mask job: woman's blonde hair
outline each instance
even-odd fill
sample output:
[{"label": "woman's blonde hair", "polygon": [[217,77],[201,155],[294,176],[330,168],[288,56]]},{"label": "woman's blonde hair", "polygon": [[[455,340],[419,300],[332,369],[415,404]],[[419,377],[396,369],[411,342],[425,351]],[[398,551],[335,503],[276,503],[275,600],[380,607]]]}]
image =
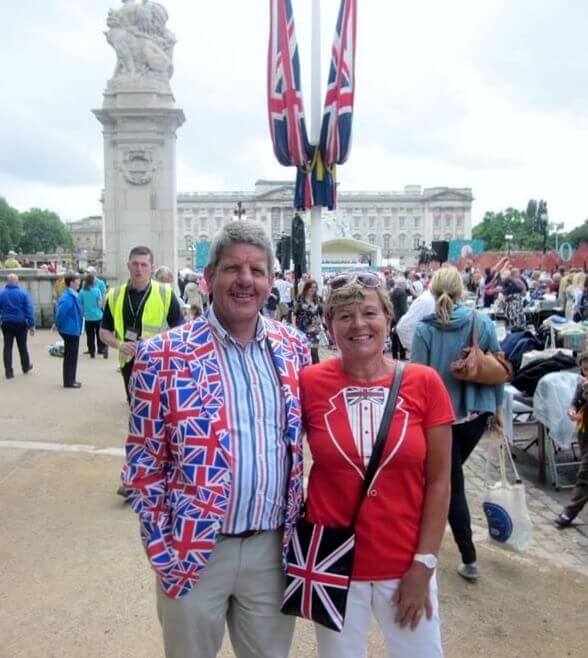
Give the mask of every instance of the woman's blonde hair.
[{"label": "woman's blonde hair", "polygon": [[329,289],[324,308],[326,320],[329,322],[332,318],[336,308],[354,303],[361,302],[365,299],[365,290],[371,290],[375,291],[382,305],[384,313],[390,320],[393,315],[392,305],[389,296],[386,291],[381,285],[375,288],[366,288],[362,286],[356,281],[351,282],[335,290]]},{"label": "woman's blonde hair", "polygon": [[583,272],[577,272],[573,277],[571,284],[574,288],[583,288],[585,284],[586,278],[586,274]]},{"label": "woman's blonde hair", "polygon": [[448,324],[454,307],[464,296],[464,289],[462,277],[458,270],[454,266],[440,268],[435,272],[430,285],[430,289],[436,301],[436,313],[437,317],[442,324]]}]

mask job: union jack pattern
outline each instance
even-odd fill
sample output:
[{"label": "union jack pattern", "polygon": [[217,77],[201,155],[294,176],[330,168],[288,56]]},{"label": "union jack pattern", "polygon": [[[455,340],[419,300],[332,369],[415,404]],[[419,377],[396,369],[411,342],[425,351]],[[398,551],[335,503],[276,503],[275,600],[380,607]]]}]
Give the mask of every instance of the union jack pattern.
[{"label": "union jack pattern", "polygon": [[312,150],[307,137],[300,76],[300,65],[291,0],[270,0],[270,35],[268,59],[268,107],[270,130],[275,154],[281,165],[303,166],[309,163]]},{"label": "union jack pattern", "polygon": [[321,130],[320,148],[323,159],[328,168],[336,164],[343,164],[347,159],[350,153],[352,120],[354,100],[355,76],[355,56],[357,0],[341,0],[341,4],[333,43],[330,69]]},{"label": "union jack pattern", "polygon": [[330,528],[300,520],[293,535],[286,572],[287,582],[282,609],[286,613],[299,615],[307,619],[316,621],[339,632],[343,626],[355,541],[353,530],[348,528]]},{"label": "union jack pattern", "polygon": [[268,55],[268,115],[274,152],[281,165],[297,167],[294,207],[303,211],[315,205],[326,206],[332,210],[336,205],[335,165],[345,163],[350,153],[355,80],[355,55],[357,0],[341,0],[332,51],[330,70],[319,144],[312,144],[308,141],[301,88],[300,61],[295,32],[291,0],[270,0],[270,31]]},{"label": "union jack pattern", "polygon": [[[232,451],[219,366],[207,318],[200,319],[141,343],[137,352],[131,383],[131,408],[122,481],[131,491],[131,506],[140,518],[141,536],[149,561],[159,577],[163,591],[171,598],[178,598],[186,594],[195,586],[214,548],[230,496],[232,473]],[[302,460],[300,407],[298,393],[298,371],[310,363],[310,354],[304,338],[296,330],[263,317],[268,339],[272,348],[285,402],[287,424],[286,435],[291,447],[292,458],[284,532],[284,565],[287,543],[298,517],[302,496]]]}]

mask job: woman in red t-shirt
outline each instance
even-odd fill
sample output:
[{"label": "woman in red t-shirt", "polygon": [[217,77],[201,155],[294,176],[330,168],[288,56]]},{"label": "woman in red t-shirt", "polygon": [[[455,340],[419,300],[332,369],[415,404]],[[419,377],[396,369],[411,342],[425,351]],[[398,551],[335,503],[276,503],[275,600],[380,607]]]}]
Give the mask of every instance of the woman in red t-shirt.
[{"label": "woman in red t-shirt", "polygon": [[[360,658],[367,655],[368,628],[372,610],[384,634],[390,656],[442,657],[435,568],[447,517],[449,498],[452,408],[449,396],[438,374],[429,367],[407,364],[380,465],[363,502],[355,528],[355,559],[344,627],[341,634],[316,625],[319,658]],[[308,489],[307,520],[333,527],[348,527],[358,502],[364,474],[375,441],[396,362],[384,356],[383,350],[393,314],[389,299],[377,276],[364,272],[341,275],[332,280],[324,311],[328,329],[342,355],[306,369],[300,375],[303,419],[313,460]]]}]

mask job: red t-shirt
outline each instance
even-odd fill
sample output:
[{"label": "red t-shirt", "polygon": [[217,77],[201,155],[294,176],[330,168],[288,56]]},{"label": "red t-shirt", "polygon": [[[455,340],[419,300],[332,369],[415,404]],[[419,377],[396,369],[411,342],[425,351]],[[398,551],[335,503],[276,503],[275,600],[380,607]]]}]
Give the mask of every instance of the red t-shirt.
[{"label": "red t-shirt", "polygon": [[[439,425],[450,424],[454,419],[450,398],[440,377],[434,370],[426,366],[411,364],[406,365],[395,411],[378,471],[361,509],[356,526],[356,543],[353,579],[374,581],[399,578],[409,569],[417,548],[424,501],[427,448],[426,430]],[[372,382],[360,382],[349,379],[342,369],[340,359],[335,358],[305,369],[300,374],[303,419],[313,459],[308,488],[307,517],[309,521],[333,527],[348,527],[359,498],[366,464],[375,440],[385,397],[391,382],[391,376]]]}]

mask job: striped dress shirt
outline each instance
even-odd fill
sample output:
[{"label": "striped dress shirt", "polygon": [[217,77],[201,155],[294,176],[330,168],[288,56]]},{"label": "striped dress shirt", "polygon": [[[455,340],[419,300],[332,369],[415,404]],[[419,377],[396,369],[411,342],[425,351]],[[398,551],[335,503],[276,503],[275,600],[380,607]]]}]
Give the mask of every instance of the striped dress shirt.
[{"label": "striped dress shirt", "polygon": [[228,424],[230,431],[233,456],[231,493],[228,507],[221,529],[222,534],[235,534],[250,530],[264,530],[277,529],[283,525],[288,481],[291,463],[288,443],[285,434],[285,424],[284,402],[279,380],[268,344],[264,322],[260,315],[254,340],[246,345],[239,344],[222,326],[215,314],[213,305],[209,313],[208,318],[220,366],[220,374],[225,392]]}]

